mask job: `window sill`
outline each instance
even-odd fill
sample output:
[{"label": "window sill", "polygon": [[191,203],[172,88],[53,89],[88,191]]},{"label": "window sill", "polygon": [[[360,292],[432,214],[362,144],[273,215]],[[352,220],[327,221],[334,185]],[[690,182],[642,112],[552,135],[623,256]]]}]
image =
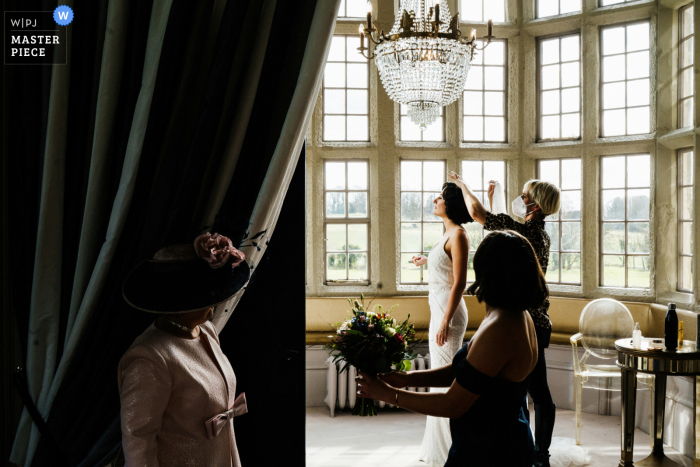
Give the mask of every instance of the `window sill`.
[{"label": "window sill", "polygon": [[686,147],[692,147],[694,142],[694,130],[691,126],[686,128],[678,129],[670,131],[662,135],[658,138],[659,144],[660,144],[670,149],[678,149]]},{"label": "window sill", "polygon": [[548,283],[549,291],[551,296],[573,297],[578,298],[583,298],[583,288],[581,285],[571,284],[562,284],[558,283],[554,284]]},{"label": "window sill", "polygon": [[313,146],[320,148],[358,148],[377,147],[376,143],[371,141],[353,142],[339,142],[323,141],[319,141]]},{"label": "window sill", "polygon": [[396,147],[407,148],[451,148],[453,147],[450,143],[442,141],[443,142],[435,141],[401,141],[397,140],[395,143]]},{"label": "window sill", "polygon": [[583,147],[583,142],[579,139],[577,140],[557,140],[541,141],[531,144],[527,146],[526,151],[530,150],[551,149],[566,147]]},{"label": "window sill", "polygon": [[667,305],[671,302],[682,305],[691,306],[694,302],[694,297],[693,293],[689,292],[672,291],[668,292],[662,296],[657,298],[656,302],[663,305]]},{"label": "window sill", "polygon": [[612,287],[598,286],[590,293],[588,298],[592,299],[603,298],[610,298],[621,301],[636,301],[653,302],[655,299],[655,291],[651,288],[634,288]]},{"label": "window sill", "polygon": [[651,142],[651,143],[655,142],[656,137],[656,133],[650,133],[646,134],[625,136],[598,137],[592,143],[596,145],[613,144],[627,143],[642,142]]},{"label": "window sill", "polygon": [[518,150],[517,145],[514,144],[504,143],[474,142],[464,142],[464,141],[459,144],[460,149],[476,149],[509,150]]}]

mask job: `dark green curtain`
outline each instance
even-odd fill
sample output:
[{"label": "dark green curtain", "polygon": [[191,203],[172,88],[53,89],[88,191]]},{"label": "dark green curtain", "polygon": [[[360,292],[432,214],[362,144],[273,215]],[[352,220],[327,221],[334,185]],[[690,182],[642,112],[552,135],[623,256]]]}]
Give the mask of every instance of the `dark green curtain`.
[{"label": "dark green curtain", "polygon": [[[121,440],[116,370],[118,361],[134,339],[151,323],[153,317],[130,308],[121,298],[121,284],[132,267],[165,245],[190,241],[204,226],[200,224],[220,165],[226,160],[227,136],[247,96],[243,84],[260,57],[259,79],[234,171],[212,229],[241,240],[281,133],[298,80],[318,0],[264,2],[257,0],[200,1],[174,0],[169,15],[133,195],[102,293],[56,395],[47,422],[69,465],[102,466],[116,454]],[[236,371],[240,389],[248,395],[251,412],[236,426],[241,459],[249,465],[301,465],[304,457],[304,363],[304,294],[300,274],[290,273],[290,263],[303,270],[303,160],[301,156],[280,215],[282,234],[271,239],[267,258],[258,264],[249,288],[221,336],[222,346]],[[28,313],[32,292],[34,244],[37,236],[51,67],[5,67],[3,76],[10,118],[3,121],[3,133],[9,134],[3,166],[4,188],[3,235],[8,262],[11,305],[22,350],[27,348]],[[108,3],[77,0],[72,8],[77,12],[72,34],[65,174],[61,298],[58,342],[63,346],[69,319],[84,208],[92,193],[88,189]],[[126,43],[107,161],[110,168],[101,190],[108,201],[116,198],[142,80],[153,0],[132,0],[128,2]],[[263,57],[253,54],[266,7],[274,9]],[[53,465],[56,455],[41,438],[32,461],[33,466]],[[109,212],[98,213],[96,236],[104,236],[109,220]],[[22,2],[22,9],[53,9],[56,5],[45,2]],[[23,249],[12,248],[9,233],[22,235]],[[265,333],[254,331],[262,323],[251,319],[264,314]]]}]

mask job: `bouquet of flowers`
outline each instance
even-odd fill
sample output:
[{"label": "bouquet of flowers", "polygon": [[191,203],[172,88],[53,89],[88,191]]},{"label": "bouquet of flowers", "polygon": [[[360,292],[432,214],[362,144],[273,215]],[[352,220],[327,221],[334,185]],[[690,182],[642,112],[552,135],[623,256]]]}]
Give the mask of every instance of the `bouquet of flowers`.
[{"label": "bouquet of flowers", "polygon": [[[392,365],[399,370],[407,370],[411,368],[410,360],[416,357],[409,349],[409,343],[415,339],[415,331],[414,324],[409,324],[410,313],[405,321],[398,322],[390,316],[396,305],[388,311],[384,311],[380,305],[369,311],[365,310],[364,298],[361,294],[360,301],[348,299],[351,306],[351,312],[348,319],[341,323],[336,323],[336,335],[332,336],[332,342],[324,346],[334,358],[332,362],[343,361],[347,362],[341,371],[347,371],[351,365],[367,373],[374,375],[378,373],[388,372],[392,371]],[[353,415],[372,416],[377,414],[373,399],[359,398],[353,409]]]}]

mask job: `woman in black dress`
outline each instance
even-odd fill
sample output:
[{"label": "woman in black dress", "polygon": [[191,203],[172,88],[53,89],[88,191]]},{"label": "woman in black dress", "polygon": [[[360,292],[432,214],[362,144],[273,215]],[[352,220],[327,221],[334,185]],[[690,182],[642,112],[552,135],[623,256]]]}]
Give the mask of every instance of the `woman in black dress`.
[{"label": "woman in black dress", "polygon": [[[531,180],[525,183],[522,194],[512,202],[512,213],[523,219],[523,223],[517,222],[506,214],[489,213],[458,174],[452,172],[448,175],[461,189],[468,209],[473,219],[483,225],[485,230],[494,231],[514,230],[524,236],[531,244],[539,261],[542,272],[546,274],[549,260],[550,238],[545,229],[545,217],[559,212],[560,207],[560,189],[547,181]],[[529,312],[535,325],[539,352],[537,365],[528,379],[528,392],[534,403],[535,415],[535,442],[536,448],[535,467],[549,467],[549,448],[551,443],[556,411],[548,384],[545,356],[545,350],[549,345],[552,327],[548,312],[550,304],[548,298],[541,306],[529,308]],[[488,193],[489,204],[493,206],[494,182],[490,182]],[[530,418],[525,405],[526,415]]]},{"label": "woman in black dress", "polygon": [[[358,395],[390,403],[421,414],[449,418],[452,442],[446,466],[490,466],[531,467],[534,459],[534,444],[522,403],[527,391],[527,378],[537,362],[538,349],[535,328],[527,308],[540,306],[548,296],[546,282],[532,247],[524,237],[513,231],[492,233],[482,241],[474,256],[475,281],[466,292],[476,295],[480,302],[486,302],[486,316],[472,339],[455,356],[451,364],[429,370],[383,374],[376,378],[361,371],[358,380]],[[406,387],[450,387],[446,393],[416,393],[397,389]]]}]

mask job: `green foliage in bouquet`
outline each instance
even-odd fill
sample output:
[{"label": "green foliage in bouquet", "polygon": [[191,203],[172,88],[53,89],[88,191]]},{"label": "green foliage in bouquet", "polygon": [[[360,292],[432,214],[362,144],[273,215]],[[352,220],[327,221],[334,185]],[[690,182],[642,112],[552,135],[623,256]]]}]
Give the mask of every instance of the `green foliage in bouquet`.
[{"label": "green foliage in bouquet", "polygon": [[[351,309],[346,320],[341,323],[336,323],[336,336],[331,336],[332,341],[324,347],[334,357],[333,362],[346,362],[341,371],[347,371],[350,365],[371,375],[389,372],[393,369],[402,370],[409,370],[411,366],[410,361],[417,356],[410,350],[410,343],[415,340],[415,328],[413,323],[409,324],[410,314],[406,320],[398,322],[390,315],[397,305],[386,311],[380,305],[367,312],[365,308],[363,294],[359,299],[348,299]],[[373,399],[359,398],[353,409],[353,415],[368,416],[377,415]]]}]

